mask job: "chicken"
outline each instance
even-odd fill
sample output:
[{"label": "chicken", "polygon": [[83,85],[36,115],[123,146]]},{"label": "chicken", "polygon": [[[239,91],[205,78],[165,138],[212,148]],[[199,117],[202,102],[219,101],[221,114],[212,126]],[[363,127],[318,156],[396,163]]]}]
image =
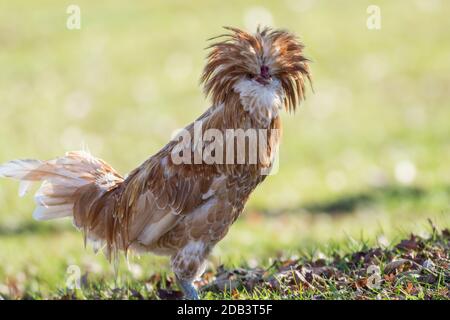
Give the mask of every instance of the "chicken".
[{"label": "chicken", "polygon": [[20,194],[24,195],[32,182],[43,182],[35,195],[36,209],[32,216],[39,221],[72,216],[75,227],[82,231],[86,241],[103,248],[108,258],[117,257],[119,252],[147,252],[170,256],[172,270],[187,299],[199,299],[193,281],[204,272],[206,259],[213,248],[227,233],[229,228],[241,213],[252,191],[265,179],[273,164],[278,148],[281,131],[280,110],[294,111],[304,96],[306,82],[312,82],[303,44],[289,31],[262,28],[251,34],[236,28],[226,27],[227,33],[209,40],[217,41],[210,46],[206,64],[201,79],[206,96],[211,98],[212,106],[159,151],[124,178],[105,162],[83,151],[69,152],[64,156],[50,161],[28,160],[15,160],[0,166],[0,176],[21,180]]}]

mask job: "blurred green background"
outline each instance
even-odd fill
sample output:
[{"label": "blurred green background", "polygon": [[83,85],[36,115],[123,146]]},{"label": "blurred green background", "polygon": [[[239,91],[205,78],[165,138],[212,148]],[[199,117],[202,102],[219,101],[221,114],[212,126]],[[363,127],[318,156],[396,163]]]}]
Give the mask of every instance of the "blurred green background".
[{"label": "blurred green background", "polygon": [[[209,106],[198,84],[206,53],[207,39],[223,32],[222,26],[237,26],[251,31],[258,23],[286,28],[299,35],[306,45],[306,55],[311,58],[315,93],[310,93],[295,115],[283,114],[284,134],[280,158],[280,169],[253,194],[243,215],[212,254],[210,266],[267,264],[275,256],[304,255],[318,256],[332,252],[353,250],[362,245],[387,245],[410,232],[429,233],[428,218],[441,227],[450,227],[450,106],[449,101],[450,75],[450,4],[445,0],[357,1],[292,0],[282,1],[118,1],[1,1],[0,10],[0,163],[17,158],[50,159],[86,145],[94,155],[104,159],[121,173],[128,172],[162,147],[174,131],[192,121]],[[20,290],[28,290],[47,296],[64,285],[67,265],[78,264],[84,272],[103,274],[113,272],[103,257],[83,248],[82,236],[72,229],[70,221],[36,222],[32,220],[33,202],[30,196],[19,200],[16,181],[0,180],[0,293],[13,278]],[[140,280],[167,268],[167,259],[147,256],[131,263],[130,271],[122,264],[123,271]],[[76,3],[81,9],[81,30],[66,29],[67,6]],[[366,25],[367,7],[376,3],[381,9],[381,30],[369,30]]]}]

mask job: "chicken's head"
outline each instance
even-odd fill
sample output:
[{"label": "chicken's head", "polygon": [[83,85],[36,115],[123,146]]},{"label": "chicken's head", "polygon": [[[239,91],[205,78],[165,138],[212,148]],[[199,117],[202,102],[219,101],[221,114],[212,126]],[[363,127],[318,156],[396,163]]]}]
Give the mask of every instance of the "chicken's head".
[{"label": "chicken's head", "polygon": [[225,102],[232,93],[245,93],[250,100],[259,98],[267,93],[271,93],[287,111],[294,110],[299,102],[304,99],[306,79],[311,83],[311,76],[308,64],[309,60],[304,56],[304,46],[295,35],[287,31],[268,28],[258,29],[254,35],[236,28],[224,27],[230,32],[211,39],[220,40],[207,48],[211,50],[207,57],[207,63],[204,69],[201,80],[206,94],[212,97],[215,106]]}]

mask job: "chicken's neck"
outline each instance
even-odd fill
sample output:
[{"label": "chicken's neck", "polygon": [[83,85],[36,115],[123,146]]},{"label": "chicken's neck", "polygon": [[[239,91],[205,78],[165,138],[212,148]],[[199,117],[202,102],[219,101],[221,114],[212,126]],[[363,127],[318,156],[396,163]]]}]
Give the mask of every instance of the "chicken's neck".
[{"label": "chicken's neck", "polygon": [[271,124],[273,120],[279,117],[279,111],[282,109],[284,101],[284,94],[280,82],[276,79],[272,80],[268,84],[264,85],[252,80],[242,79],[233,86],[233,90],[239,97],[240,106],[234,106],[238,109],[241,109],[250,116],[258,127],[268,128]]},{"label": "chicken's neck", "polygon": [[[224,159],[229,159],[229,152],[228,143],[238,143],[231,150],[233,162],[217,166],[219,171],[230,172],[238,172],[242,171],[242,175],[260,175],[260,172],[269,172],[277,153],[281,134],[281,123],[278,104],[282,98],[273,97],[274,104],[268,104],[269,98],[257,97],[251,97],[247,95],[243,95],[233,91],[221,105],[211,107],[201,118],[203,130],[213,129],[222,132],[224,145],[223,150]],[[238,158],[239,149],[244,150],[244,154],[245,161],[241,162]],[[233,134],[235,139],[229,140],[227,134]],[[251,141],[256,144],[253,146]]]}]

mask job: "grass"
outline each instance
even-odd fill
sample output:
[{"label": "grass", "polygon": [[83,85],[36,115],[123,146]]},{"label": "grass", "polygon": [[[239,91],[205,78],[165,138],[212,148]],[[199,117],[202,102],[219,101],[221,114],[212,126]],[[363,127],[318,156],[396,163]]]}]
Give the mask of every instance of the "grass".
[{"label": "grass", "polygon": [[206,298],[233,299],[356,299],[449,299],[450,295],[448,283],[450,279],[449,266],[450,261],[448,253],[450,234],[448,228],[441,233],[434,228],[431,237],[424,239],[413,235],[391,248],[376,247],[371,249],[364,246],[361,250],[348,254],[340,255],[333,251],[333,256],[324,256],[311,260],[303,258],[277,259],[266,269],[257,268],[249,269],[220,270],[216,275],[213,282],[202,286]]},{"label": "grass", "polygon": [[[431,223],[430,233],[423,237],[412,235],[396,244],[387,245],[384,241],[371,249],[367,242],[355,241],[348,241],[346,246],[341,244],[338,250],[332,248],[318,254],[304,254],[300,257],[280,255],[271,257],[262,263],[240,260],[240,267],[211,267],[196,283],[203,299],[359,299],[450,299],[450,255],[450,229],[439,230]],[[20,298],[25,299],[129,299],[133,300],[152,299],[179,299],[183,297],[176,285],[172,274],[164,272],[157,272],[149,276],[142,273],[142,263],[136,264],[130,258],[128,267],[115,274],[92,261],[85,260],[78,282],[71,282],[72,276],[79,270],[67,268],[66,285],[57,288],[48,293],[42,288],[42,284],[52,280],[51,273],[45,274],[29,268],[23,273],[16,273],[8,278],[0,293],[6,299]],[[68,285],[79,285],[76,289]]]},{"label": "grass", "polygon": [[[432,237],[428,218],[440,229],[450,228],[450,167],[447,160],[450,156],[448,89],[450,85],[450,66],[448,34],[450,7],[437,1],[378,1],[382,14],[382,29],[374,32],[366,28],[366,9],[371,1],[330,3],[319,1],[228,1],[198,1],[192,4],[182,1],[164,1],[138,2],[127,5],[115,0],[102,5],[89,1],[77,1],[82,13],[82,29],[69,31],[65,28],[66,8],[70,3],[46,0],[38,3],[16,1],[5,4],[0,12],[0,118],[0,162],[16,158],[52,158],[87,144],[93,154],[104,159],[122,173],[128,172],[164,145],[173,131],[196,118],[208,106],[197,83],[205,56],[206,39],[220,33],[222,24],[247,28],[255,23],[254,15],[297,33],[304,41],[311,59],[315,90],[295,115],[283,115],[284,131],[279,170],[253,194],[243,215],[213,252],[207,274],[220,275],[221,265],[227,270],[260,268],[267,269],[275,262],[296,258],[313,263],[321,257],[345,256],[382,245],[392,248],[411,233]],[[171,277],[166,258],[150,256],[130,258],[130,268],[121,260],[117,280],[113,268],[103,257],[83,248],[82,237],[72,229],[70,221],[36,223],[30,218],[34,206],[30,198],[18,199],[16,182],[0,180],[0,296],[14,298],[55,298],[72,297],[66,286],[69,265],[78,266],[88,288],[76,293],[78,298],[109,298],[132,297],[134,291],[145,298],[156,298],[158,278]],[[319,293],[304,289],[289,293],[257,287],[250,291],[239,289],[239,298],[312,298]],[[355,298],[357,290],[341,292],[331,280],[322,298]],[[398,298],[427,298],[426,288],[416,294],[404,294],[405,286],[398,287]],[[446,298],[439,292],[449,281],[445,279],[430,287],[432,298]],[[233,298],[233,292],[216,293],[203,293],[206,298]],[[366,294],[368,298],[376,298],[377,294]]]}]

